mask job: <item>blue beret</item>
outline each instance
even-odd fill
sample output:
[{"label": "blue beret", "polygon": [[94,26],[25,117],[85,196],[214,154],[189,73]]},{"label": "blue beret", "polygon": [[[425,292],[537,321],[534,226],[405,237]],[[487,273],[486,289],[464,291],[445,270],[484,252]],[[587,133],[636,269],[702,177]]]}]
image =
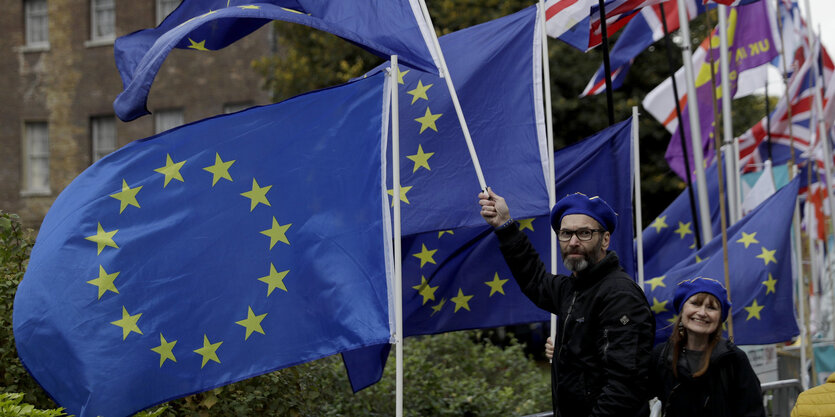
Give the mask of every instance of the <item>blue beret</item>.
[{"label": "blue beret", "polygon": [[572,214],[584,214],[594,219],[604,228],[611,233],[614,231],[617,224],[617,216],[613,209],[601,198],[597,196],[589,197],[581,193],[574,193],[566,196],[556,203],[551,212],[551,225],[554,230],[559,230],[561,225],[561,221],[564,216]]},{"label": "blue beret", "polygon": [[674,308],[680,316],[684,302],[697,293],[707,293],[715,296],[721,305],[721,321],[724,322],[727,317],[731,307],[731,303],[727,297],[727,292],[724,286],[718,281],[712,278],[699,277],[680,282],[674,292]]}]

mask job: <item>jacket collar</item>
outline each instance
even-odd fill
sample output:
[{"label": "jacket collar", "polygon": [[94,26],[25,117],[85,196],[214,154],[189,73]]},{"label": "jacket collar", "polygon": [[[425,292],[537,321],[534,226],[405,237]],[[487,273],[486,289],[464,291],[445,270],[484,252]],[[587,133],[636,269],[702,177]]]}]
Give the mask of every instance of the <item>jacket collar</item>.
[{"label": "jacket collar", "polygon": [[621,268],[617,254],[609,249],[603,259],[596,263],[591,265],[582,271],[573,273],[571,276],[574,286],[580,288],[586,288],[606,277],[612,272]]}]

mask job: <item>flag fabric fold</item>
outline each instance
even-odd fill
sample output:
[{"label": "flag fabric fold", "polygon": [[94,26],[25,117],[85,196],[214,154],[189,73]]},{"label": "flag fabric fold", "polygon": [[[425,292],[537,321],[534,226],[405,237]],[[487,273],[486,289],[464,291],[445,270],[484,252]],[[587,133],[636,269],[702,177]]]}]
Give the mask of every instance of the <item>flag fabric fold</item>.
[{"label": "flag fabric fold", "polygon": [[392,273],[389,207],[385,192],[383,139],[385,78],[382,74],[352,83],[295,97],[285,102],[203,120],[128,145],[90,166],[59,195],[43,222],[27,271],[16,294],[13,322],[17,347],[22,363],[59,405],[79,416],[124,416],[169,400],[348,350],[391,341],[389,283]]},{"label": "flag fabric fold", "polygon": [[[799,333],[794,314],[791,243],[791,224],[801,179],[795,178],[748,215],[728,229],[728,265],[730,277],[730,295],[735,343],[742,345],[770,344],[788,341]],[[672,304],[673,294],[678,283],[684,280],[702,276],[724,281],[722,238],[719,234],[700,250],[678,263],[657,280],[647,281],[646,295],[656,318],[656,343],[669,337],[675,319]]]},{"label": "flag fabric fold", "polygon": [[114,46],[116,64],[122,78],[123,90],[113,103],[116,115],[125,122],[149,113],[146,107],[147,97],[154,79],[164,60],[174,47],[206,52],[223,48],[254,31],[271,20],[277,20],[306,25],[341,37],[385,58],[395,54],[399,56],[399,60],[426,71],[437,73],[438,60],[433,49],[428,46],[435,35],[425,21],[417,0],[367,0],[347,2],[333,2],[325,0],[264,0],[255,3],[243,0],[186,0],[156,28],[141,30],[117,39]]},{"label": "flag fabric fold", "polygon": [[[541,30],[536,5],[516,13],[443,36],[440,40],[471,134],[475,150],[489,186],[497,190],[506,190],[505,197],[519,216],[532,217],[549,212],[548,204],[547,169],[548,154],[541,87]],[[433,74],[400,64],[399,73],[401,193],[402,233],[406,235],[471,226],[482,226],[484,222],[477,210],[472,210],[474,191],[480,188],[455,110],[444,80]],[[394,188],[389,175],[389,191]]]}]

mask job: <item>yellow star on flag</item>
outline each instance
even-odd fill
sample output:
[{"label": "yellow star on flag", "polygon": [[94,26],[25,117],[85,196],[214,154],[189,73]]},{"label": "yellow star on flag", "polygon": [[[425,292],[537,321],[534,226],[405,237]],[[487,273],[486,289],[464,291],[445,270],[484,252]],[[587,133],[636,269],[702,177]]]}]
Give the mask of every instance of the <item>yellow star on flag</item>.
[{"label": "yellow star on flag", "polygon": [[118,229],[109,232],[105,231],[99,222],[97,228],[97,234],[90,236],[84,238],[97,244],[97,255],[100,254],[105,246],[113,247],[118,249],[118,246],[113,239],[113,237],[118,231]]},{"label": "yellow star on flag", "polygon": [[680,239],[683,239],[686,235],[694,233],[690,230],[691,222],[684,223],[682,222],[678,222],[679,227],[674,232],[674,233],[678,233],[680,235]]},{"label": "yellow star on flag", "polygon": [[130,188],[127,184],[123,178],[122,187],[122,191],[109,196],[120,201],[120,209],[119,213],[121,214],[125,209],[129,205],[139,208],[141,208],[136,198],[137,193],[142,189],[142,185],[135,188]]},{"label": "yellow star on flag", "polygon": [[412,105],[419,99],[424,99],[428,101],[428,97],[426,93],[429,88],[433,86],[433,84],[431,84],[424,86],[420,79],[416,88],[407,92],[409,94],[413,96],[411,103]]},{"label": "yellow star on flag", "polygon": [[172,341],[168,342],[160,332],[160,345],[156,347],[151,348],[152,351],[160,355],[160,360],[159,365],[161,369],[164,362],[169,359],[176,363],[176,358],[173,353],[173,348],[176,344],[177,340]]},{"label": "yellow star on flag", "polygon": [[651,307],[651,309],[656,315],[669,310],[666,308],[666,304],[670,301],[666,300],[662,302],[653,297],[653,303]]},{"label": "yellow star on flag", "polygon": [[413,173],[422,167],[426,169],[432,171],[428,163],[429,158],[434,155],[434,152],[428,153],[424,153],[422,147],[423,146],[419,144],[418,150],[417,154],[405,156],[414,162]]},{"label": "yellow star on flag", "polygon": [[756,232],[752,233],[748,233],[742,232],[742,237],[735,242],[739,243],[743,243],[746,249],[748,248],[750,244],[760,243],[759,242],[755,237],[756,236]]},{"label": "yellow star on flag", "polygon": [[470,311],[469,307],[468,302],[474,296],[470,295],[464,295],[462,290],[460,287],[458,293],[457,297],[452,297],[450,300],[455,303],[454,313],[457,313],[458,310],[462,308],[467,309],[465,310]]},{"label": "yellow star on flag", "polygon": [[399,69],[399,67],[398,70],[398,84],[405,85],[404,78],[404,76],[411,70],[401,71]]},{"label": "yellow star on flag", "polygon": [[[401,201],[407,203],[405,204],[410,204],[406,194],[414,187],[410,186],[401,186],[400,189],[400,199]],[[394,193],[393,189],[388,189],[390,190],[387,190],[388,195],[392,196],[393,198]],[[392,208],[394,205],[394,201],[392,201]]]},{"label": "yellow star on flag", "polygon": [[109,275],[105,270],[101,264],[98,277],[86,282],[98,287],[98,299],[100,299],[106,291],[110,291],[119,294],[118,289],[115,287],[114,282],[115,278],[121,273],[119,272],[115,272]]},{"label": "yellow star on flag", "polygon": [[201,370],[205,365],[209,360],[211,360],[221,364],[216,352],[220,346],[224,342],[211,343],[204,333],[203,347],[194,350],[194,352],[202,356]]},{"label": "yellow star on flag", "polygon": [[446,302],[446,298],[442,298],[439,303],[434,306],[431,307],[433,311],[430,316],[430,317],[435,315],[437,313],[442,309]]},{"label": "yellow star on flag", "polygon": [[672,318],[668,319],[667,318],[667,322],[675,324],[678,319],[678,315],[674,314]]},{"label": "yellow star on flag", "polygon": [[260,9],[260,6],[254,5],[243,5],[238,7],[245,10],[249,9],[252,10],[256,10]]},{"label": "yellow star on flag", "polygon": [[775,256],[776,250],[768,250],[764,247],[761,247],[761,254],[756,256],[756,257],[764,260],[766,267],[769,263],[770,262],[777,263]]},{"label": "yellow star on flag", "polygon": [[445,234],[455,235],[453,230],[444,230],[438,232],[438,237],[439,239]]},{"label": "yellow star on flag", "polygon": [[422,134],[428,127],[435,131],[438,132],[435,122],[443,115],[441,114],[432,114],[428,106],[423,117],[413,119],[421,124],[421,128],[419,134]]},{"label": "yellow star on flag", "polygon": [[767,288],[766,295],[770,293],[776,293],[776,288],[775,288],[777,281],[778,280],[773,279],[772,274],[768,272],[768,280],[762,282],[762,284],[766,286]]},{"label": "yellow star on flag", "polygon": [[534,231],[533,224],[532,224],[535,219],[533,218],[529,218],[525,219],[521,219],[517,220],[518,224],[519,231],[524,231],[522,230],[528,229],[532,231]]},{"label": "yellow star on flag", "polygon": [[752,305],[744,308],[748,313],[748,315],[746,319],[746,321],[750,320],[752,317],[756,317],[757,320],[761,320],[760,313],[760,312],[764,306],[758,305],[757,301],[758,300],[754,299]]},{"label": "yellow star on flag", "polygon": [[163,188],[167,187],[167,186],[172,179],[175,179],[181,182],[185,182],[183,178],[179,171],[185,163],[186,159],[180,162],[174,163],[172,159],[168,153],[166,156],[166,165],[162,167],[155,169],[154,171],[164,175],[164,184]]},{"label": "yellow star on flag", "polygon": [[506,295],[503,289],[503,285],[509,280],[507,279],[499,279],[498,273],[496,272],[492,281],[488,281],[484,282],[484,283],[491,288],[489,296],[492,297],[493,294],[497,292],[501,293],[502,295]]},{"label": "yellow star on flag", "polygon": [[271,189],[272,185],[269,185],[264,187],[260,187],[255,178],[253,178],[252,189],[249,191],[240,194],[251,200],[250,205],[250,211],[252,212],[259,203],[272,207],[266,196],[266,193]]},{"label": "yellow star on flag", "polygon": [[665,275],[661,275],[663,276],[656,277],[645,281],[645,285],[648,284],[652,285],[650,290],[653,291],[659,286],[666,288],[664,281],[666,277]]},{"label": "yellow star on flag", "polygon": [[197,42],[189,38],[190,45],[186,46],[188,48],[200,51],[209,51],[205,46],[205,40],[199,41],[201,42]]},{"label": "yellow star on flag", "polygon": [[132,331],[141,335],[142,333],[137,324],[138,321],[142,314],[143,313],[139,313],[131,316],[128,312],[124,306],[122,308],[122,319],[111,322],[114,325],[122,328],[123,336],[123,341]]},{"label": "yellow star on flag", "polygon": [[422,305],[426,304],[430,300],[435,301],[435,292],[440,286],[431,287],[429,283],[424,276],[421,276],[421,283],[411,288],[418,290],[419,294],[423,297]]},{"label": "yellow star on flag", "polygon": [[289,246],[290,243],[286,236],[286,232],[292,225],[292,223],[284,225],[280,225],[274,216],[272,219],[272,225],[270,229],[263,230],[260,233],[269,237],[270,237],[270,250],[274,247],[277,242],[283,242]]},{"label": "yellow star on flag", "polygon": [[266,317],[267,313],[259,315],[255,315],[250,306],[248,309],[247,318],[242,320],[236,321],[235,323],[242,326],[246,329],[245,340],[254,332],[265,334],[261,325],[261,321]]},{"label": "yellow star on flag", "polygon": [[272,263],[270,263],[270,271],[269,275],[257,279],[268,284],[268,296],[270,296],[274,289],[278,288],[286,292],[287,292],[287,288],[283,282],[284,277],[289,273],[289,270],[278,272]]},{"label": "yellow star on flag", "polygon": [[666,223],[665,221],[666,221],[667,216],[661,216],[657,218],[656,218],[653,223],[649,226],[655,228],[657,233],[661,233],[661,229],[669,227]]},{"label": "yellow star on flag", "polygon": [[700,256],[696,255],[695,258],[695,260],[697,264],[702,262],[709,258],[704,258],[703,260]]},{"label": "yellow star on flag", "polygon": [[427,263],[437,264],[436,263],[433,258],[433,256],[437,251],[437,249],[432,250],[428,250],[424,244],[422,244],[422,248],[420,252],[411,255],[421,260],[421,268]]},{"label": "yellow star on flag", "polygon": [[216,154],[215,163],[212,165],[202,169],[213,174],[212,187],[221,179],[225,179],[231,182],[233,181],[228,171],[231,166],[235,161],[235,160],[224,162],[221,158],[217,152]]}]

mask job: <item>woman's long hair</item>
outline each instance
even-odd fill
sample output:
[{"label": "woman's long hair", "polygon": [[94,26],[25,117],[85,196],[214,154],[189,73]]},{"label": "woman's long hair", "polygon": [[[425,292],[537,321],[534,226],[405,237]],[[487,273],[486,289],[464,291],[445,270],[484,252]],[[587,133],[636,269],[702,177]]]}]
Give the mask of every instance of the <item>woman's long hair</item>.
[{"label": "woman's long hair", "polygon": [[[681,314],[677,318],[670,339],[673,353],[672,362],[672,369],[674,377],[678,378],[677,368],[681,353],[687,342],[687,333],[682,324],[682,319]],[[698,377],[703,375],[707,372],[712,352],[721,338],[723,327],[721,322],[715,331],[710,335],[707,348],[703,354],[700,367],[698,371],[692,374],[693,377]],[[699,293],[692,296],[696,303],[702,303],[708,296],[711,303],[717,308],[721,309],[721,305],[714,295],[706,293]],[[686,299],[685,303],[690,301]]]}]

